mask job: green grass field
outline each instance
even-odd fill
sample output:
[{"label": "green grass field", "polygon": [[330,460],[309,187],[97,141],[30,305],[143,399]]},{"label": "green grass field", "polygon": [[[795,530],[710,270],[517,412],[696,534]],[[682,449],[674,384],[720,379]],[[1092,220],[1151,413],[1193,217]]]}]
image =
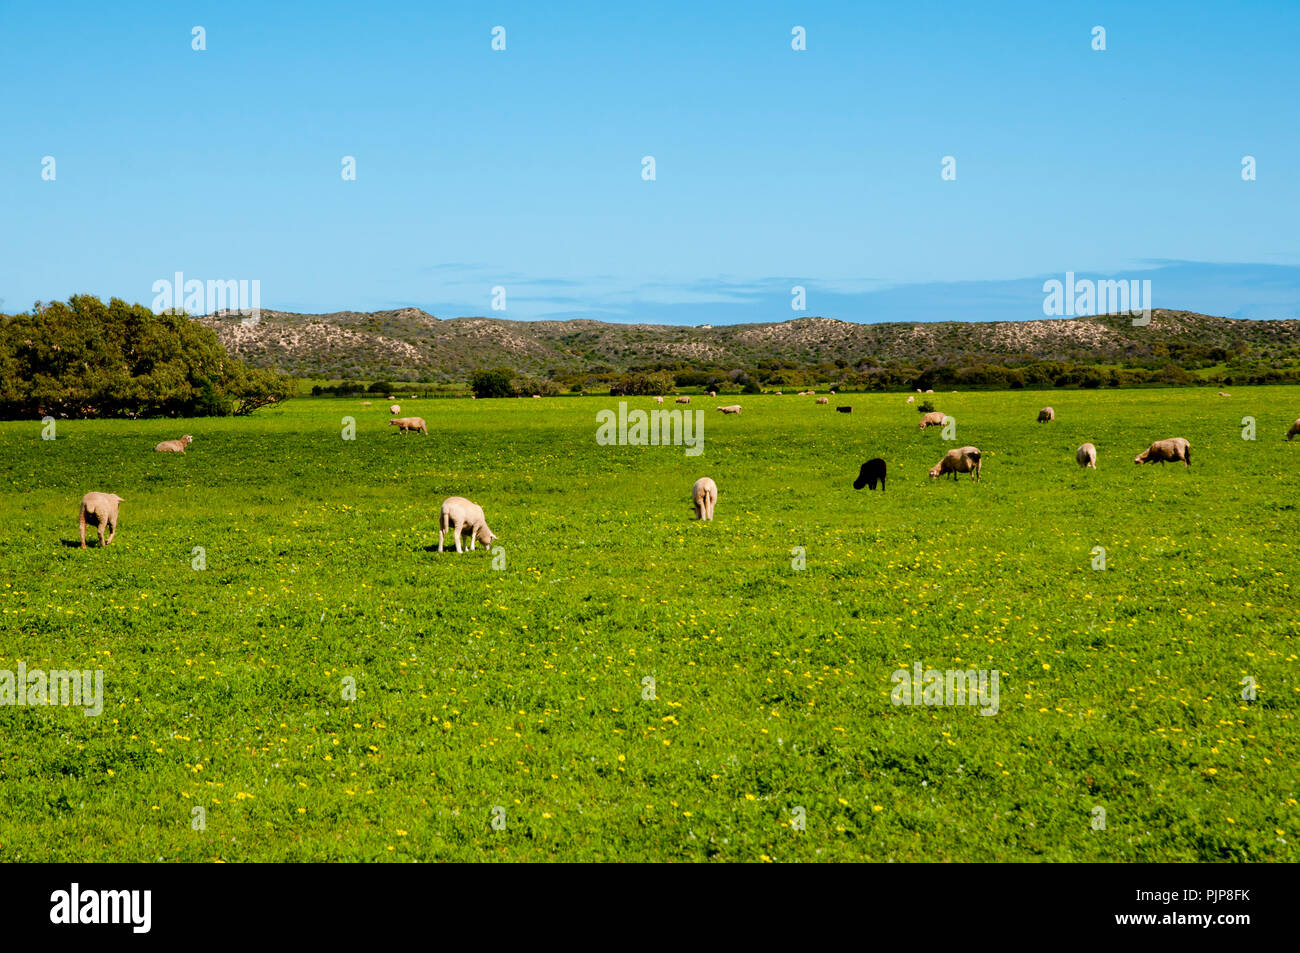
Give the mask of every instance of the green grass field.
[{"label": "green grass field", "polygon": [[[596,413],[618,399],[402,400],[403,412],[428,418],[429,437],[395,435],[382,402],[299,398],[244,419],[60,422],[57,441],[42,440],[40,422],[0,422],[5,547],[0,552],[0,669],[103,669],[104,713],[95,718],[69,707],[0,707],[0,860],[954,860],[1295,861],[1300,837],[1297,620],[1293,599],[1300,445],[1282,438],[1300,411],[1300,390],[1238,387],[1227,400],[1206,389],[932,395],[957,424],[956,445],[927,430],[904,395],[840,396],[828,408],[803,397],[694,398],[705,414],[705,448],[598,446]],[[999,670],[1000,709],[891,705],[891,673],[918,663],[938,669]],[[501,553],[437,554],[438,505],[451,494],[482,503]],[[115,545],[76,549],[78,500],[89,489],[125,497]],[[983,483],[927,480],[945,448],[969,443],[984,450]],[[1191,440],[1193,466],[1133,466],[1133,455],[1168,435]],[[693,522],[687,494],[703,474],[721,487],[715,522]],[[889,461],[888,492],[853,491],[858,464],[876,454]],[[1079,471],[1073,450],[1085,440],[1098,445],[1099,471]],[[186,456],[153,453],[155,442],[193,433]],[[1242,440],[1242,416],[1258,420],[1258,440]],[[723,418],[712,406],[736,400],[745,413]],[[340,438],[345,414],[357,418],[356,440]],[[1051,403],[1058,421],[1036,425],[1038,407]],[[1095,546],[1106,548],[1106,570],[1092,569]]]}]

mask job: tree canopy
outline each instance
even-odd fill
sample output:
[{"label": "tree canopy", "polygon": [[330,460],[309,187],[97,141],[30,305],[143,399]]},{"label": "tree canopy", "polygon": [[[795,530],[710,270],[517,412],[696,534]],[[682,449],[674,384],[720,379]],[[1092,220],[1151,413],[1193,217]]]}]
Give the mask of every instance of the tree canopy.
[{"label": "tree canopy", "polygon": [[155,314],[145,307],[114,298],[107,304],[90,295],[75,295],[67,301],[35,306],[31,313],[0,317],[0,417],[17,418],[46,415],[65,418],[241,415],[293,394],[291,379],[268,370],[253,370],[226,353],[215,333],[181,314]]}]

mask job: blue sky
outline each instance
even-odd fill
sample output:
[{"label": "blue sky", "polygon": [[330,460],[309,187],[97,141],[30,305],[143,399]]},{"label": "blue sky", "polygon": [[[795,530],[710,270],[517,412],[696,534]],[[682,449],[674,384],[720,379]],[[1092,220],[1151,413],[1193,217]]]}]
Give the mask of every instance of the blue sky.
[{"label": "blue sky", "polygon": [[[442,317],[473,314],[715,324],[820,314],[852,321],[1040,318],[1043,280],[1054,277],[1151,278],[1155,305],[1255,318],[1300,316],[1300,56],[1300,3],[676,3],[331,3],[67,4],[56,8],[0,2],[0,215],[0,310],[13,311],[82,291],[149,303],[159,278],[259,279],[262,307],[305,312],[418,306]],[[807,311],[790,310],[793,285],[807,287]],[[491,311],[492,287],[506,287],[507,311]],[[1256,157],[1257,180],[1241,180],[1242,156]],[[956,180],[940,179],[942,157],[956,157]],[[793,26],[806,28],[807,50],[791,50]],[[356,157],[356,181],[341,179],[342,157]],[[506,27],[506,51],[491,50],[495,25]],[[641,179],[644,155],[655,156],[656,181]],[[206,51],[191,49],[194,25],[206,30]],[[1106,51],[1093,51],[1091,30],[1106,28]],[[41,179],[43,157],[55,157],[55,181]]]}]

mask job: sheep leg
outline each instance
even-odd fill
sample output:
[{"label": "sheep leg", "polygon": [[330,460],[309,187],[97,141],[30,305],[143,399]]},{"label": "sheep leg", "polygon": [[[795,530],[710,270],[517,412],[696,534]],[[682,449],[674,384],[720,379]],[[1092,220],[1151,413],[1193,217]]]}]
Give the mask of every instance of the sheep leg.
[{"label": "sheep leg", "polygon": [[[116,521],[112,521],[107,524],[107,526],[109,533],[107,541],[102,544],[104,545],[108,545],[112,543],[115,535],[117,525]],[[101,529],[101,540],[103,534]]]},{"label": "sheep leg", "polygon": [[80,511],[79,523],[80,531],[80,548],[84,549],[87,548],[86,539],[86,514],[84,504]]},{"label": "sheep leg", "polygon": [[454,525],[454,534],[456,549],[457,553],[463,553],[463,549],[461,537],[463,525],[461,521],[456,521]]}]

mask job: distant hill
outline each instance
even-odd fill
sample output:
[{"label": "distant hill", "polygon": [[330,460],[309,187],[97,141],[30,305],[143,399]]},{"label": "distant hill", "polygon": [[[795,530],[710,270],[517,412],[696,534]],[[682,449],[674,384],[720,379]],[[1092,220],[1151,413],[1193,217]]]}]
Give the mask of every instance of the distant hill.
[{"label": "distant hill", "polygon": [[509,367],[520,373],[555,377],[645,369],[754,367],[763,362],[784,365],[884,366],[891,364],[967,366],[985,363],[1014,365],[1038,360],[1110,365],[1176,359],[1182,353],[1222,352],[1279,367],[1300,363],[1300,320],[1253,321],[1166,310],[1153,311],[1150,325],[1134,328],[1130,317],[1114,315],[1015,322],[963,322],[858,324],[822,317],[807,317],[779,323],[689,327],[576,320],[527,322],[480,317],[442,319],[411,308],[368,313],[300,314],[262,310],[258,325],[245,325],[238,314],[211,315],[194,319],[215,331],[227,350],[254,367],[275,369],[302,377],[450,381],[464,381],[476,368]]}]

